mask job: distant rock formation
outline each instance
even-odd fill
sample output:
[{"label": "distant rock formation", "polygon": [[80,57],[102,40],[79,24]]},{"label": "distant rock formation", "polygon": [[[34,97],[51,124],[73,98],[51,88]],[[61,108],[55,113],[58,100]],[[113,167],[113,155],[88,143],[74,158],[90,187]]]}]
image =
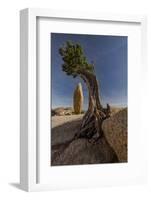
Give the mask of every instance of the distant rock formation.
[{"label": "distant rock formation", "polygon": [[57,107],[59,108],[52,109],[51,114],[53,116],[59,116],[72,115],[73,111],[72,107],[65,107],[67,108],[61,107]]},{"label": "distant rock formation", "polygon": [[79,83],[76,88],[74,92],[73,99],[73,103],[74,113],[76,114],[80,114],[82,112],[83,104],[83,100],[84,96],[83,98],[83,92],[81,83]]}]

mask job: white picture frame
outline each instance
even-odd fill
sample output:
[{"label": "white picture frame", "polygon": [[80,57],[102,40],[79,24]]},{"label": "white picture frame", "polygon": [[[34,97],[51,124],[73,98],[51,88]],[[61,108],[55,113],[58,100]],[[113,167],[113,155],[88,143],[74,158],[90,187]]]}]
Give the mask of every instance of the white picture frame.
[{"label": "white picture frame", "polygon": [[[107,14],[93,13],[66,11],[57,11],[46,9],[31,9],[27,9],[21,10],[20,15],[20,182],[21,188],[27,191],[34,191],[45,190],[80,187],[87,187],[113,185],[125,185],[129,184],[142,183],[146,182],[147,175],[146,170],[145,143],[145,133],[142,134],[141,143],[142,141],[143,149],[142,155],[143,157],[143,163],[138,167],[139,171],[139,175],[132,175],[132,171],[127,178],[122,178],[122,176],[116,179],[113,175],[112,180],[108,177],[102,179],[102,182],[96,180],[98,179],[97,173],[91,183],[88,183],[87,180],[83,181],[82,184],[74,184],[72,181],[64,184],[65,178],[57,182],[53,185],[53,183],[43,182],[41,183],[37,178],[41,172],[39,169],[39,161],[38,157],[39,153],[39,142],[37,133],[38,131],[38,124],[39,120],[38,115],[38,100],[39,96],[38,91],[39,84],[37,76],[38,76],[37,67],[38,58],[37,57],[37,21],[38,17],[50,19],[70,20],[71,23],[72,20],[98,22],[104,21],[102,22],[118,23],[122,24],[125,23],[131,26],[134,24],[139,24],[140,28],[141,39],[140,43],[141,47],[141,75],[143,80],[143,72],[146,68],[146,60],[147,43],[146,36],[147,32],[146,17],[141,15],[137,16],[130,16]],[[97,166],[97,170],[99,170],[99,166]],[[116,171],[117,174],[118,167]],[[78,169],[80,174],[80,169]]]}]

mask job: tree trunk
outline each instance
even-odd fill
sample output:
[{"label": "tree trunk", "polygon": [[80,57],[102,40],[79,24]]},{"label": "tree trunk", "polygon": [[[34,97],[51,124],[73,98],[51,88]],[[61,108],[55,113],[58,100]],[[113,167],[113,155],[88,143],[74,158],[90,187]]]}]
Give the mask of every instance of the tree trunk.
[{"label": "tree trunk", "polygon": [[89,93],[89,100],[88,109],[83,118],[82,121],[79,131],[76,133],[75,138],[80,138],[82,137],[90,139],[94,137],[95,138],[100,138],[103,134],[102,127],[102,123],[106,118],[110,116],[110,107],[107,103],[107,107],[105,110],[102,106],[100,102],[99,92],[98,83],[95,75],[92,73],[82,70],[80,70],[79,73],[81,78],[83,79],[87,86]]}]

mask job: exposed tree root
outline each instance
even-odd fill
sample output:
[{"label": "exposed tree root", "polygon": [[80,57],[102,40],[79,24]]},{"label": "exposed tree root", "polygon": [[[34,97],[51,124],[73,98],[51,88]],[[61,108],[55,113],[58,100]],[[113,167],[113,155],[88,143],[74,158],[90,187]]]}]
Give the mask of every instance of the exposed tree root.
[{"label": "exposed tree root", "polygon": [[74,138],[74,139],[81,138],[89,138],[87,139],[96,138],[101,138],[103,134],[102,125],[103,121],[107,118],[110,117],[110,108],[109,104],[107,104],[107,108],[104,109],[101,104],[100,101],[100,99],[98,87],[98,83],[95,75],[89,72],[84,71],[81,70],[77,73],[79,73],[81,78],[83,79],[86,84],[88,88],[89,94],[89,104],[88,109],[83,118],[82,121],[80,128],[76,134]]}]

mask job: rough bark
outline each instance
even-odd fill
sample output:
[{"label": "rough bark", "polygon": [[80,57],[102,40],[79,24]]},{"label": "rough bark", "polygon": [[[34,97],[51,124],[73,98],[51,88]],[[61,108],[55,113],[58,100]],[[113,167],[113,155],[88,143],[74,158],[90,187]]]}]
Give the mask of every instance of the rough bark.
[{"label": "rough bark", "polygon": [[103,133],[102,126],[103,121],[110,116],[110,107],[107,103],[107,107],[105,110],[102,106],[100,102],[100,100],[98,84],[96,77],[94,74],[83,70],[81,70],[78,72],[81,78],[83,79],[87,86],[89,93],[89,100],[88,109],[83,118],[80,128],[75,136],[75,140],[77,138],[82,138],[82,137],[90,139],[93,138],[98,138],[102,137]]}]

